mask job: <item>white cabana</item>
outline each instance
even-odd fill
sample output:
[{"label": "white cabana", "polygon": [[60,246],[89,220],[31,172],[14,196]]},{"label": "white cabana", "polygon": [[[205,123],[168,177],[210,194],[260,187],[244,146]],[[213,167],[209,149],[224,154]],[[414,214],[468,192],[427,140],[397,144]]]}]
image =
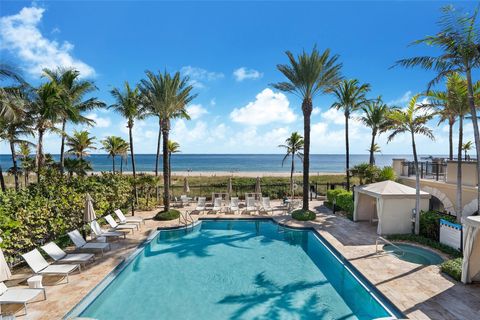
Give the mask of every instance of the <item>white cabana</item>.
[{"label": "white cabana", "polygon": [[[416,189],[391,181],[381,182],[358,186],[354,190],[355,194],[354,213],[353,217],[355,221],[363,221],[378,222],[377,232],[379,235],[394,234],[404,234],[412,232],[412,211],[415,207]],[[420,210],[428,210],[429,204],[430,194],[420,191]]]},{"label": "white cabana", "polygon": [[461,279],[463,283],[470,283],[474,281],[480,281],[480,235],[479,237],[480,229],[480,216],[469,216],[469,217],[462,219],[463,229],[463,255],[462,272]]}]

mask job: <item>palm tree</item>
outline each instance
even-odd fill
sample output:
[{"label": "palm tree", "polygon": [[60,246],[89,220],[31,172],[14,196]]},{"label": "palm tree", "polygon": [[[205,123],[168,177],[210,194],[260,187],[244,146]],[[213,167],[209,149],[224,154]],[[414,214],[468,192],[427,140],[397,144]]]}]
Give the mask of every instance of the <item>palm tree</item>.
[{"label": "palm tree", "polygon": [[114,174],[115,172],[115,157],[122,154],[124,152],[125,146],[126,144],[128,147],[128,143],[125,140],[120,137],[116,136],[107,136],[106,138],[101,141],[103,147],[102,149],[106,151],[109,157],[113,158],[112,159],[112,170]]},{"label": "palm tree", "polygon": [[51,82],[55,85],[58,91],[60,115],[59,117],[62,124],[60,159],[60,170],[63,174],[64,162],[64,157],[65,141],[67,137],[66,132],[66,125],[68,121],[76,124],[80,123],[93,124],[94,121],[83,116],[82,113],[97,108],[101,108],[105,107],[105,103],[101,102],[96,98],[91,98],[84,100],[84,96],[98,89],[91,81],[79,79],[80,75],[79,71],[72,69],[59,67],[55,70],[43,69],[43,75]]},{"label": "palm tree", "polygon": [[368,151],[370,152],[369,163],[371,165],[375,165],[375,160],[374,153],[380,151],[379,146],[375,142],[376,136],[387,131],[389,127],[389,121],[387,115],[390,111],[390,109],[387,104],[383,103],[383,102],[380,96],[377,99],[371,100],[366,103],[367,104],[361,107],[363,115],[359,118],[361,122],[372,130],[372,135],[370,147]]},{"label": "palm tree", "polygon": [[349,153],[349,126],[348,126],[351,113],[356,111],[367,104],[366,94],[370,91],[370,84],[360,84],[357,79],[352,79],[350,80],[344,80],[337,84],[333,90],[333,93],[337,101],[330,107],[343,111],[345,118],[345,135],[346,157],[346,174],[347,190],[350,190]]},{"label": "palm tree", "polygon": [[[432,119],[434,113],[428,113],[420,106],[417,103],[419,96],[415,95],[409,102],[407,107],[405,110],[397,109],[393,110],[388,116],[391,122],[392,133],[388,136],[388,142],[392,141],[397,135],[404,133],[410,134],[411,138],[412,147],[416,177],[416,183],[415,222],[415,234],[419,234],[420,204],[420,181],[418,161],[415,139],[415,135],[423,135],[434,141],[433,131],[425,125],[427,122]],[[419,114],[422,110],[425,113]]]},{"label": "palm tree", "polygon": [[278,64],[277,69],[289,80],[286,82],[281,82],[273,85],[274,88],[286,92],[292,93],[298,96],[302,99],[302,108],[304,124],[304,150],[303,173],[303,203],[302,210],[309,211],[309,167],[310,145],[310,129],[311,115],[313,107],[313,100],[316,95],[328,93],[337,85],[341,78],[340,72],[342,65],[337,63],[338,55],[330,56],[330,50],[328,49],[321,54],[315,46],[310,54],[304,51],[295,58],[291,52],[287,50],[286,54],[289,60],[289,64]]},{"label": "palm tree", "polygon": [[29,182],[29,175],[30,171],[34,170],[35,166],[35,161],[33,160],[35,159],[30,156],[32,152],[30,148],[32,144],[32,143],[24,141],[19,143],[19,149],[17,153],[21,159],[21,163],[24,176],[24,180],[25,186],[27,186]]},{"label": "palm tree", "polygon": [[65,158],[64,166],[69,175],[69,177],[72,177],[74,173],[78,176],[84,176],[88,173],[86,172],[92,170],[91,163],[81,158]]},{"label": "palm tree", "polygon": [[185,108],[196,96],[196,94],[192,94],[193,86],[189,84],[189,77],[182,77],[178,71],[173,76],[166,72],[157,74],[157,75],[147,70],[146,74],[147,78],[142,80],[139,87],[141,92],[145,98],[148,106],[153,114],[157,115],[160,120],[160,129],[163,136],[163,166],[164,188],[164,211],[170,211],[170,200],[169,198],[170,190],[168,155],[168,145],[171,119],[180,117],[190,119]]},{"label": "palm tree", "polygon": [[[472,14],[465,13],[456,9],[452,6],[446,6],[442,8],[443,15],[439,22],[441,29],[436,35],[426,37],[422,39],[415,41],[414,44],[425,44],[435,48],[441,53],[437,56],[423,56],[399,60],[396,65],[407,67],[420,67],[427,70],[434,70],[436,74],[435,78],[430,81],[428,87],[438,82],[442,79],[454,73],[459,73],[465,75],[467,81],[468,103],[474,130],[474,138],[477,156],[480,155],[480,135],[474,95],[474,91],[472,77],[472,70],[480,66],[479,37],[476,22],[477,24],[478,9]],[[477,161],[477,180],[480,181],[480,161]],[[477,208],[480,209],[480,188],[478,188],[477,201]]]},{"label": "palm tree", "polygon": [[129,143],[122,139],[122,143],[120,145],[118,149],[118,154],[120,157],[120,174],[123,174],[123,165],[124,161],[127,165],[128,153],[130,149],[129,148]]},{"label": "palm tree", "polygon": [[127,119],[127,127],[129,131],[129,135],[130,151],[133,175],[133,184],[135,201],[138,201],[138,197],[136,183],[136,166],[134,153],[133,132],[134,121],[138,119],[143,119],[145,115],[144,109],[140,99],[139,90],[136,86],[133,90],[130,86],[128,82],[125,82],[123,92],[116,88],[115,88],[110,92],[116,102],[108,107],[111,108],[116,112],[120,114]]},{"label": "palm tree", "polygon": [[171,158],[173,153],[179,153],[180,151],[180,144],[174,141],[170,140],[169,139],[167,149],[168,147],[168,153],[169,171],[169,179],[171,183],[171,162]]},{"label": "palm tree", "polygon": [[468,156],[467,152],[471,150],[473,146],[473,145],[472,141],[469,141],[467,142],[462,145],[462,149],[464,152],[464,159],[467,160],[468,160]]},{"label": "palm tree", "polygon": [[67,153],[75,155],[77,158],[82,159],[86,156],[88,156],[88,150],[96,150],[95,143],[95,137],[90,136],[89,132],[85,130],[81,131],[77,131],[75,130],[72,136],[67,137],[66,145],[70,148]]},{"label": "palm tree", "polygon": [[286,159],[291,155],[291,161],[290,184],[290,191],[293,198],[293,178],[295,163],[295,155],[303,162],[303,155],[302,151],[304,147],[304,141],[302,136],[297,132],[293,132],[290,137],[285,140],[285,144],[278,146],[286,149],[286,153],[282,161],[282,167]]}]

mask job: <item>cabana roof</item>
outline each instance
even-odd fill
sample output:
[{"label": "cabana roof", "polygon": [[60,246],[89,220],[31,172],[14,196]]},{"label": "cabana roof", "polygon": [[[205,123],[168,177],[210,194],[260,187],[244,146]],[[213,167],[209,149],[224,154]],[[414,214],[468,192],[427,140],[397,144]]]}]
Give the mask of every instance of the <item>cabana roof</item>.
[{"label": "cabana roof", "polygon": [[[380,197],[386,198],[387,197],[403,197],[408,198],[416,196],[416,189],[393,181],[388,180],[384,181],[355,187],[355,191],[361,193],[367,194],[373,197],[379,198]],[[426,192],[420,191],[421,198],[430,198],[430,195]]]}]

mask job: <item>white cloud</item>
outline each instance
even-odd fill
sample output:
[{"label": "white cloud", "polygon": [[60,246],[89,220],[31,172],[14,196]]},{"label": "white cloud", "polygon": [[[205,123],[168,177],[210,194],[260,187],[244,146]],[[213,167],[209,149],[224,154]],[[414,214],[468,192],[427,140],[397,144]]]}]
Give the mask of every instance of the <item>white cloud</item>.
[{"label": "white cloud", "polygon": [[195,120],[199,118],[203,115],[208,113],[208,111],[204,108],[203,108],[201,104],[192,104],[186,107],[187,111],[187,112],[192,120]]},{"label": "white cloud", "polygon": [[397,106],[402,106],[409,102],[412,97],[413,96],[412,91],[408,90],[410,91],[405,92],[401,97],[390,101],[386,104],[390,105]]},{"label": "white cloud", "polygon": [[99,115],[95,113],[91,113],[87,115],[86,116],[86,117],[95,121],[95,126],[99,128],[107,128],[111,125],[111,121],[110,118],[97,116]]},{"label": "white cloud", "polygon": [[196,121],[193,127],[188,127],[187,122],[183,119],[178,119],[174,124],[171,133],[171,139],[180,143],[181,144],[184,142],[191,142],[198,141],[206,137],[207,131],[207,124],[202,121]]},{"label": "white cloud", "polygon": [[234,69],[233,76],[235,77],[236,81],[240,82],[247,79],[258,79],[262,77],[263,73],[253,69],[249,69],[244,67],[242,67],[235,70]]},{"label": "white cloud", "polygon": [[213,106],[217,105],[216,104],[216,99],[214,98],[213,97],[210,101],[210,105]]},{"label": "white cloud", "polygon": [[74,68],[79,71],[82,77],[94,76],[95,72],[93,68],[80,60],[75,58],[71,55],[74,45],[66,41],[62,43],[45,38],[38,27],[41,22],[45,9],[36,7],[24,7],[18,14],[7,16],[0,18],[0,50],[8,50],[26,64],[25,65],[27,72],[33,76],[40,76],[42,68],[55,68],[58,66]]},{"label": "white cloud", "polygon": [[323,112],[321,116],[325,121],[333,123],[339,125],[343,125],[345,122],[345,118],[344,113],[339,110],[335,109],[331,108],[333,109],[328,109],[327,111]]},{"label": "white cloud", "polygon": [[318,107],[314,107],[312,110],[312,114],[313,116],[317,115],[321,113],[321,109]]},{"label": "white cloud", "polygon": [[267,88],[263,90],[263,91],[256,95],[255,101],[249,103],[245,106],[241,108],[235,108],[230,114],[231,120],[238,123],[248,124],[253,126],[258,125],[262,125],[275,122],[286,123],[290,123],[296,120],[297,116],[289,106],[289,99],[282,93],[274,93],[271,89]]},{"label": "white cloud", "polygon": [[220,79],[224,77],[223,73],[209,71],[205,69],[197,67],[189,66],[185,66],[181,68],[181,73],[186,76],[190,77],[190,84],[197,88],[204,88],[205,86],[204,82],[208,82]]}]

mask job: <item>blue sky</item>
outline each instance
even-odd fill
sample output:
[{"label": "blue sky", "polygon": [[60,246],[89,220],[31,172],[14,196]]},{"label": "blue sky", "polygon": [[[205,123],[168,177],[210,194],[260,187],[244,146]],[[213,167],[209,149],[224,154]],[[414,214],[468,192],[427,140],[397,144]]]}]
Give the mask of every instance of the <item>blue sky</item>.
[{"label": "blue sky", "polygon": [[[37,2],[3,1],[0,7],[0,59],[22,68],[28,80],[35,84],[41,83],[40,71],[43,67],[72,66],[79,69],[85,77],[94,80],[99,90],[95,95],[108,104],[113,102],[109,94],[111,88],[122,86],[125,79],[134,85],[142,78],[145,70],[179,71],[191,77],[198,97],[189,107],[192,117],[191,121],[178,120],[173,123],[172,139],[179,142],[183,153],[278,153],[283,151],[277,147],[293,131],[303,132],[300,101],[292,95],[286,95],[273,89],[270,84],[284,79],[275,66],[286,62],[285,49],[297,53],[304,49],[310,50],[315,43],[320,50],[330,48],[332,53],[339,54],[345,78],[357,78],[372,85],[371,97],[382,95],[386,102],[404,105],[412,95],[425,89],[433,74],[421,70],[389,69],[395,61],[404,57],[435,53],[431,48],[407,46],[414,40],[436,32],[442,2],[225,2],[93,1],[41,1]],[[344,153],[343,115],[329,108],[333,101],[331,95],[315,98],[312,122],[312,153]],[[96,127],[88,129],[99,139],[109,135],[127,136],[124,119],[110,111],[98,110],[89,115],[97,121]],[[153,118],[137,123],[134,135],[137,153],[155,153],[158,122]],[[446,127],[432,122],[437,139],[434,143],[419,137],[418,147],[422,154],[446,154],[448,145]],[[365,153],[369,145],[370,131],[352,120],[351,131],[351,153]],[[408,137],[401,137],[388,145],[384,136],[378,140],[383,153],[411,153]],[[59,153],[59,138],[50,134],[46,139],[47,152]],[[455,2],[457,6],[470,9],[477,4]],[[6,145],[0,145],[0,153],[9,153]],[[467,139],[471,139],[471,125],[466,128]],[[69,133],[75,128],[68,126]]]}]

